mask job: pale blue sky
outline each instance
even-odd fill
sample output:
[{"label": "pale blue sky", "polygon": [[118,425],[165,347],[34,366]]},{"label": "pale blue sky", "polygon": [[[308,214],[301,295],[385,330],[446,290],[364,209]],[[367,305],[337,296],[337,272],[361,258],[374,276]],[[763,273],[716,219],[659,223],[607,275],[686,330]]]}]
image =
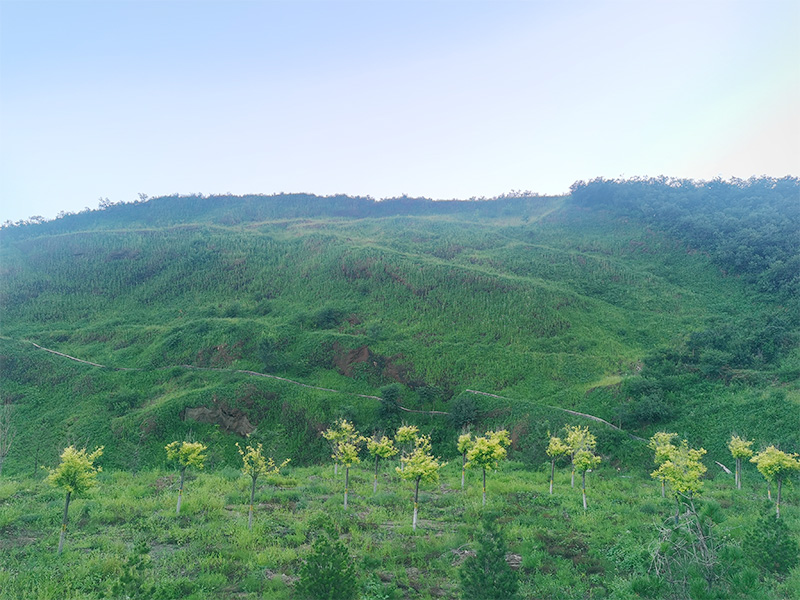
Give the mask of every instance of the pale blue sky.
[{"label": "pale blue sky", "polygon": [[0,1],[0,222],[97,206],[99,196],[118,202],[171,193],[343,193],[381,198],[404,194],[441,198],[492,196],[517,189],[563,194],[575,180],[598,177],[665,175],[696,178],[800,175],[800,3],[794,0],[588,1],[261,1]]}]

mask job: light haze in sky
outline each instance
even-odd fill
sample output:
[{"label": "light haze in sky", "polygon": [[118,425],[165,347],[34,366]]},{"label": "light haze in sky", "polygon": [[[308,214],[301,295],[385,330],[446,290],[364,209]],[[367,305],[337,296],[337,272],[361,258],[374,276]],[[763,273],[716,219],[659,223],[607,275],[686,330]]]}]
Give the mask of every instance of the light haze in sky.
[{"label": "light haze in sky", "polygon": [[99,198],[128,202],[147,195],[299,192],[393,197],[405,194],[440,199],[494,196],[516,189],[560,195],[576,180],[659,175],[698,179],[800,175],[800,3],[795,0],[589,1],[188,1],[0,1],[0,222],[97,207]]}]

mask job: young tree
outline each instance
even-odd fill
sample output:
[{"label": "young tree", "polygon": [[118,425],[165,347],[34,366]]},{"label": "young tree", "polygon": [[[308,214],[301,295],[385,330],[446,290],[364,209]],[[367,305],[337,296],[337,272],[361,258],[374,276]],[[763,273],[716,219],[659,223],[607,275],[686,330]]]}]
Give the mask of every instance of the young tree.
[{"label": "young tree", "polygon": [[177,501],[176,514],[180,514],[186,469],[192,467],[199,469],[203,468],[206,456],[202,453],[207,449],[205,445],[199,442],[175,441],[165,446],[168,461],[169,460],[177,462],[180,468],[180,480],[178,500]]},{"label": "young tree", "polygon": [[753,441],[747,441],[734,434],[727,445],[735,461],[735,482],[737,489],[741,490],[741,473],[742,459],[750,459],[753,455],[753,451],[751,448]]},{"label": "young tree", "polygon": [[693,496],[702,490],[702,476],[707,470],[701,461],[702,456],[706,454],[706,450],[702,448],[698,449],[689,448],[687,440],[683,440],[680,445],[675,448],[670,457],[661,464],[657,470],[651,473],[652,477],[665,479],[672,491],[677,503],[677,509],[675,517],[676,527],[680,516],[681,498],[685,498],[691,505]]},{"label": "young tree", "polygon": [[447,464],[441,463],[432,455],[430,437],[422,435],[416,439],[414,450],[406,456],[401,457],[402,468],[397,466],[396,470],[404,480],[414,481],[415,486],[414,497],[414,508],[412,524],[412,529],[416,530],[418,510],[418,499],[420,482],[437,482],[439,478],[439,470]]},{"label": "young tree", "polygon": [[311,600],[354,600],[358,595],[358,580],[355,569],[355,563],[351,558],[345,545],[339,540],[330,538],[326,533],[319,536],[313,545],[311,553],[300,569],[296,590],[300,598]]},{"label": "young tree", "polygon": [[520,597],[518,593],[519,583],[518,575],[510,566],[506,560],[507,549],[504,534],[492,516],[487,516],[483,521],[482,533],[478,536],[478,547],[475,555],[466,559],[462,565],[459,572],[461,584],[462,596],[465,600],[516,600]]},{"label": "young tree", "polygon": [[69,506],[72,495],[80,495],[96,485],[96,475],[102,470],[100,466],[95,466],[94,462],[102,455],[103,447],[99,447],[89,455],[85,448],[78,450],[73,446],[69,446],[62,451],[60,464],[54,469],[50,470],[46,481],[65,490],[66,495],[61,530],[58,547],[58,554],[61,554],[67,527]]},{"label": "young tree", "polygon": [[415,445],[419,435],[419,431],[417,426],[409,425],[403,425],[396,430],[394,440],[401,452],[401,470],[404,464],[402,458],[408,454]]},{"label": "young tree", "polygon": [[334,455],[335,460],[343,465],[345,472],[344,507],[346,509],[348,505],[349,475],[349,471],[352,466],[360,462],[359,454],[360,446],[365,438],[360,435],[347,441],[340,442]]},{"label": "young tree", "polygon": [[596,437],[589,431],[588,427],[574,426],[567,426],[566,431],[567,435],[565,441],[568,448],[572,462],[571,485],[574,489],[576,467],[575,462],[575,456],[580,451],[584,451],[593,452],[596,446]]},{"label": "young tree", "polygon": [[779,519],[780,515],[781,493],[783,480],[795,471],[800,470],[800,461],[797,454],[790,454],[777,449],[773,446],[769,446],[767,449],[757,454],[750,459],[768,482],[768,496],[771,501],[771,493],[770,486],[773,481],[777,481],[777,490],[776,515]]},{"label": "young tree", "polygon": [[242,473],[252,479],[249,508],[248,521],[248,529],[252,529],[253,511],[254,498],[257,480],[259,476],[277,475],[291,460],[287,459],[277,466],[272,457],[264,458],[262,444],[259,442],[255,448],[248,444],[244,451],[237,442],[236,447],[243,461]]},{"label": "young tree", "polygon": [[335,470],[335,475],[338,475],[338,466],[339,462],[336,458],[339,444],[344,443],[352,443],[352,441],[360,437],[353,424],[345,419],[340,419],[335,425],[326,430],[322,435],[330,443],[332,448]]},{"label": "young tree", "polygon": [[391,439],[384,435],[380,437],[376,434],[374,437],[367,440],[367,450],[375,459],[375,466],[373,488],[373,494],[377,493],[378,468],[380,459],[388,459],[395,455],[399,452]]},{"label": "young tree", "polygon": [[16,431],[12,424],[11,413],[12,405],[4,404],[0,406],[0,475],[2,475],[3,464],[5,459],[9,453],[10,449],[15,437]]},{"label": "young tree", "polygon": [[463,490],[465,485],[465,475],[468,451],[474,446],[475,441],[470,432],[466,432],[458,437],[457,448],[462,457],[461,489]]},{"label": "young tree", "polygon": [[551,467],[550,486],[549,491],[550,495],[553,495],[555,462],[561,457],[569,453],[569,448],[558,436],[550,436],[548,446],[545,453],[551,458]]},{"label": "young tree", "polygon": [[[658,467],[670,458],[675,450],[672,440],[677,437],[677,433],[658,432],[649,439],[648,448],[654,451],[654,462]],[[661,477],[661,493],[663,499],[665,496],[665,478]]]},{"label": "young tree", "polygon": [[507,430],[500,430],[489,432],[483,437],[476,438],[472,447],[468,450],[466,467],[478,467],[483,469],[483,500],[481,504],[486,505],[486,474],[487,470],[497,469],[500,461],[506,457],[507,453],[506,448],[510,443],[509,435]]},{"label": "young tree", "polygon": [[581,474],[582,480],[582,488],[583,506],[584,512],[587,508],[586,491],[586,472],[593,469],[602,461],[600,457],[596,455],[590,450],[579,450],[575,455],[573,461],[575,469]]}]

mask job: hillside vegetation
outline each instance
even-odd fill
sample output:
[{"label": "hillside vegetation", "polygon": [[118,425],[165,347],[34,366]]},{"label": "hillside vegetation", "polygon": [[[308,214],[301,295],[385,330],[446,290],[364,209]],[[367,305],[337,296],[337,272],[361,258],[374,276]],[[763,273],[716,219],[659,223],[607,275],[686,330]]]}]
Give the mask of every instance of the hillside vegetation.
[{"label": "hillside vegetation", "polygon": [[[321,433],[338,418],[349,418],[361,432],[392,431],[404,420],[430,435],[437,454],[458,462],[455,440],[466,423],[478,432],[501,426],[510,431],[513,468],[545,478],[547,437],[569,423],[593,427],[610,501],[616,473],[648,481],[653,458],[644,441],[657,431],[674,431],[693,446],[707,449],[708,478],[727,477],[714,461],[732,466],[726,445],[733,431],[763,448],[771,443],[788,452],[800,452],[800,183],[797,179],[697,182],[662,179],[578,182],[567,197],[511,196],[482,201],[443,202],[406,198],[387,200],[299,195],[163,197],[64,216],[53,221],[10,224],[0,230],[2,400],[16,436],[2,468],[3,477],[34,478],[42,465],[53,466],[65,445],[106,446],[102,460],[106,472],[165,469],[164,444],[191,436],[210,447],[206,468],[223,473],[241,463],[234,444],[248,435],[276,459],[292,458],[292,468],[314,468],[331,454]],[[584,593],[612,593],[583,567],[575,574]],[[32,502],[24,484],[9,483],[3,502]],[[603,540],[586,530],[591,553],[610,552],[612,532]],[[521,509],[506,515],[510,528],[540,518]],[[789,492],[787,522],[797,531],[797,491]],[[449,565],[436,576],[445,595],[456,593],[445,582],[454,573]],[[509,485],[500,501],[506,507],[523,501]],[[299,564],[297,550],[279,566],[286,575]],[[464,544],[470,530],[457,530],[449,544]],[[511,539],[512,552],[526,546],[527,533]],[[545,597],[578,597],[541,591],[530,580],[528,589]],[[529,558],[530,577],[549,563]],[[233,498],[212,500],[222,516]],[[627,581],[647,571],[616,573]],[[6,531],[23,534],[15,517]],[[410,582],[396,597],[412,597]],[[179,544],[150,536],[150,544]],[[298,498],[309,496],[297,479]],[[360,529],[340,523],[339,533]],[[746,509],[753,522],[758,506]]]}]

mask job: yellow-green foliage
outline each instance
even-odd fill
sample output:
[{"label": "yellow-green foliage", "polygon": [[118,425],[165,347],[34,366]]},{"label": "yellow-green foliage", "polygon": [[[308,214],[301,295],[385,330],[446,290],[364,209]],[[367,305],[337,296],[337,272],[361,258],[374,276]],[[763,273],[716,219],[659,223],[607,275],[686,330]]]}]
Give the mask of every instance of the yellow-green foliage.
[{"label": "yellow-green foliage", "polygon": [[285,467],[290,461],[290,459],[286,459],[278,466],[272,457],[266,458],[263,454],[263,446],[259,442],[256,447],[249,445],[243,450],[237,442],[236,447],[243,460],[242,473],[256,480],[259,476],[274,475],[279,474],[281,469]]},{"label": "yellow-green foliage", "polygon": [[353,424],[343,418],[337,422],[335,427],[330,428],[323,433],[323,437],[331,442],[333,449],[333,453],[331,456],[336,462],[341,464],[346,467],[349,467],[360,462],[358,455],[360,446],[365,439],[355,428]]},{"label": "yellow-green foliage", "polygon": [[77,495],[83,493],[96,485],[96,476],[103,468],[94,465],[94,461],[98,459],[103,453],[103,446],[99,447],[89,455],[85,448],[78,450],[73,446],[69,446],[62,451],[60,464],[54,469],[50,470],[47,478],[48,482],[63,489],[69,493]]},{"label": "yellow-green foliage", "polygon": [[492,470],[497,468],[500,461],[506,457],[507,453],[506,447],[511,444],[507,429],[489,432],[485,436],[476,438],[472,446],[467,452],[467,467],[478,467],[487,470]]},{"label": "yellow-green foliage", "polygon": [[757,468],[767,481],[772,482],[772,481],[781,480],[795,470],[800,470],[800,461],[797,454],[787,453],[777,449],[774,446],[770,446],[752,457],[750,462],[755,463]]},{"label": "yellow-green foliage", "polygon": [[374,438],[367,439],[367,451],[373,456],[384,459],[389,458],[397,454],[399,451],[394,445],[393,440],[384,435],[380,439]]},{"label": "yellow-green foliage", "polygon": [[567,426],[566,444],[570,451],[570,453],[573,457],[579,450],[593,451],[596,446],[596,437],[589,431],[588,427],[576,426]]},{"label": "yellow-green foliage", "polygon": [[175,441],[165,446],[168,459],[176,461],[182,468],[191,467],[202,469],[206,456],[202,453],[208,448],[200,442],[181,442]]},{"label": "yellow-green foliage", "polygon": [[706,454],[706,450],[702,448],[698,449],[689,448],[687,440],[683,440],[651,476],[665,480],[676,495],[692,495],[700,492],[702,488],[701,478],[707,469],[701,462],[701,458]]},{"label": "yellow-green foliage", "polygon": [[569,447],[559,436],[550,436],[548,446],[545,453],[552,459],[556,459],[559,457],[569,453]]},{"label": "yellow-green foliage", "polygon": [[753,441],[746,441],[737,435],[733,435],[728,443],[728,447],[733,457],[739,459],[753,457],[753,451],[751,448]]},{"label": "yellow-green foliage", "polygon": [[398,443],[403,444],[413,443],[416,441],[419,434],[419,430],[417,426],[411,425],[404,425],[397,429],[394,440]]},{"label": "yellow-green foliage", "polygon": [[416,439],[414,450],[407,456],[400,458],[404,468],[397,467],[396,470],[402,479],[409,480],[419,480],[425,482],[434,482],[438,481],[439,475],[439,470],[447,464],[439,462],[432,454],[430,436],[423,435]]},{"label": "yellow-green foliage", "polygon": [[655,464],[659,465],[670,458],[675,451],[675,447],[672,441],[677,435],[677,433],[658,432],[649,439],[648,448],[654,451],[654,460]]},{"label": "yellow-green foliage", "polygon": [[573,460],[576,470],[580,473],[584,473],[589,470],[594,469],[601,461],[601,457],[596,455],[592,452],[587,450],[579,450],[575,455]]},{"label": "yellow-green foliage", "polygon": [[473,446],[475,442],[473,438],[471,433],[468,432],[459,436],[457,442],[457,449],[460,454],[465,455]]}]

